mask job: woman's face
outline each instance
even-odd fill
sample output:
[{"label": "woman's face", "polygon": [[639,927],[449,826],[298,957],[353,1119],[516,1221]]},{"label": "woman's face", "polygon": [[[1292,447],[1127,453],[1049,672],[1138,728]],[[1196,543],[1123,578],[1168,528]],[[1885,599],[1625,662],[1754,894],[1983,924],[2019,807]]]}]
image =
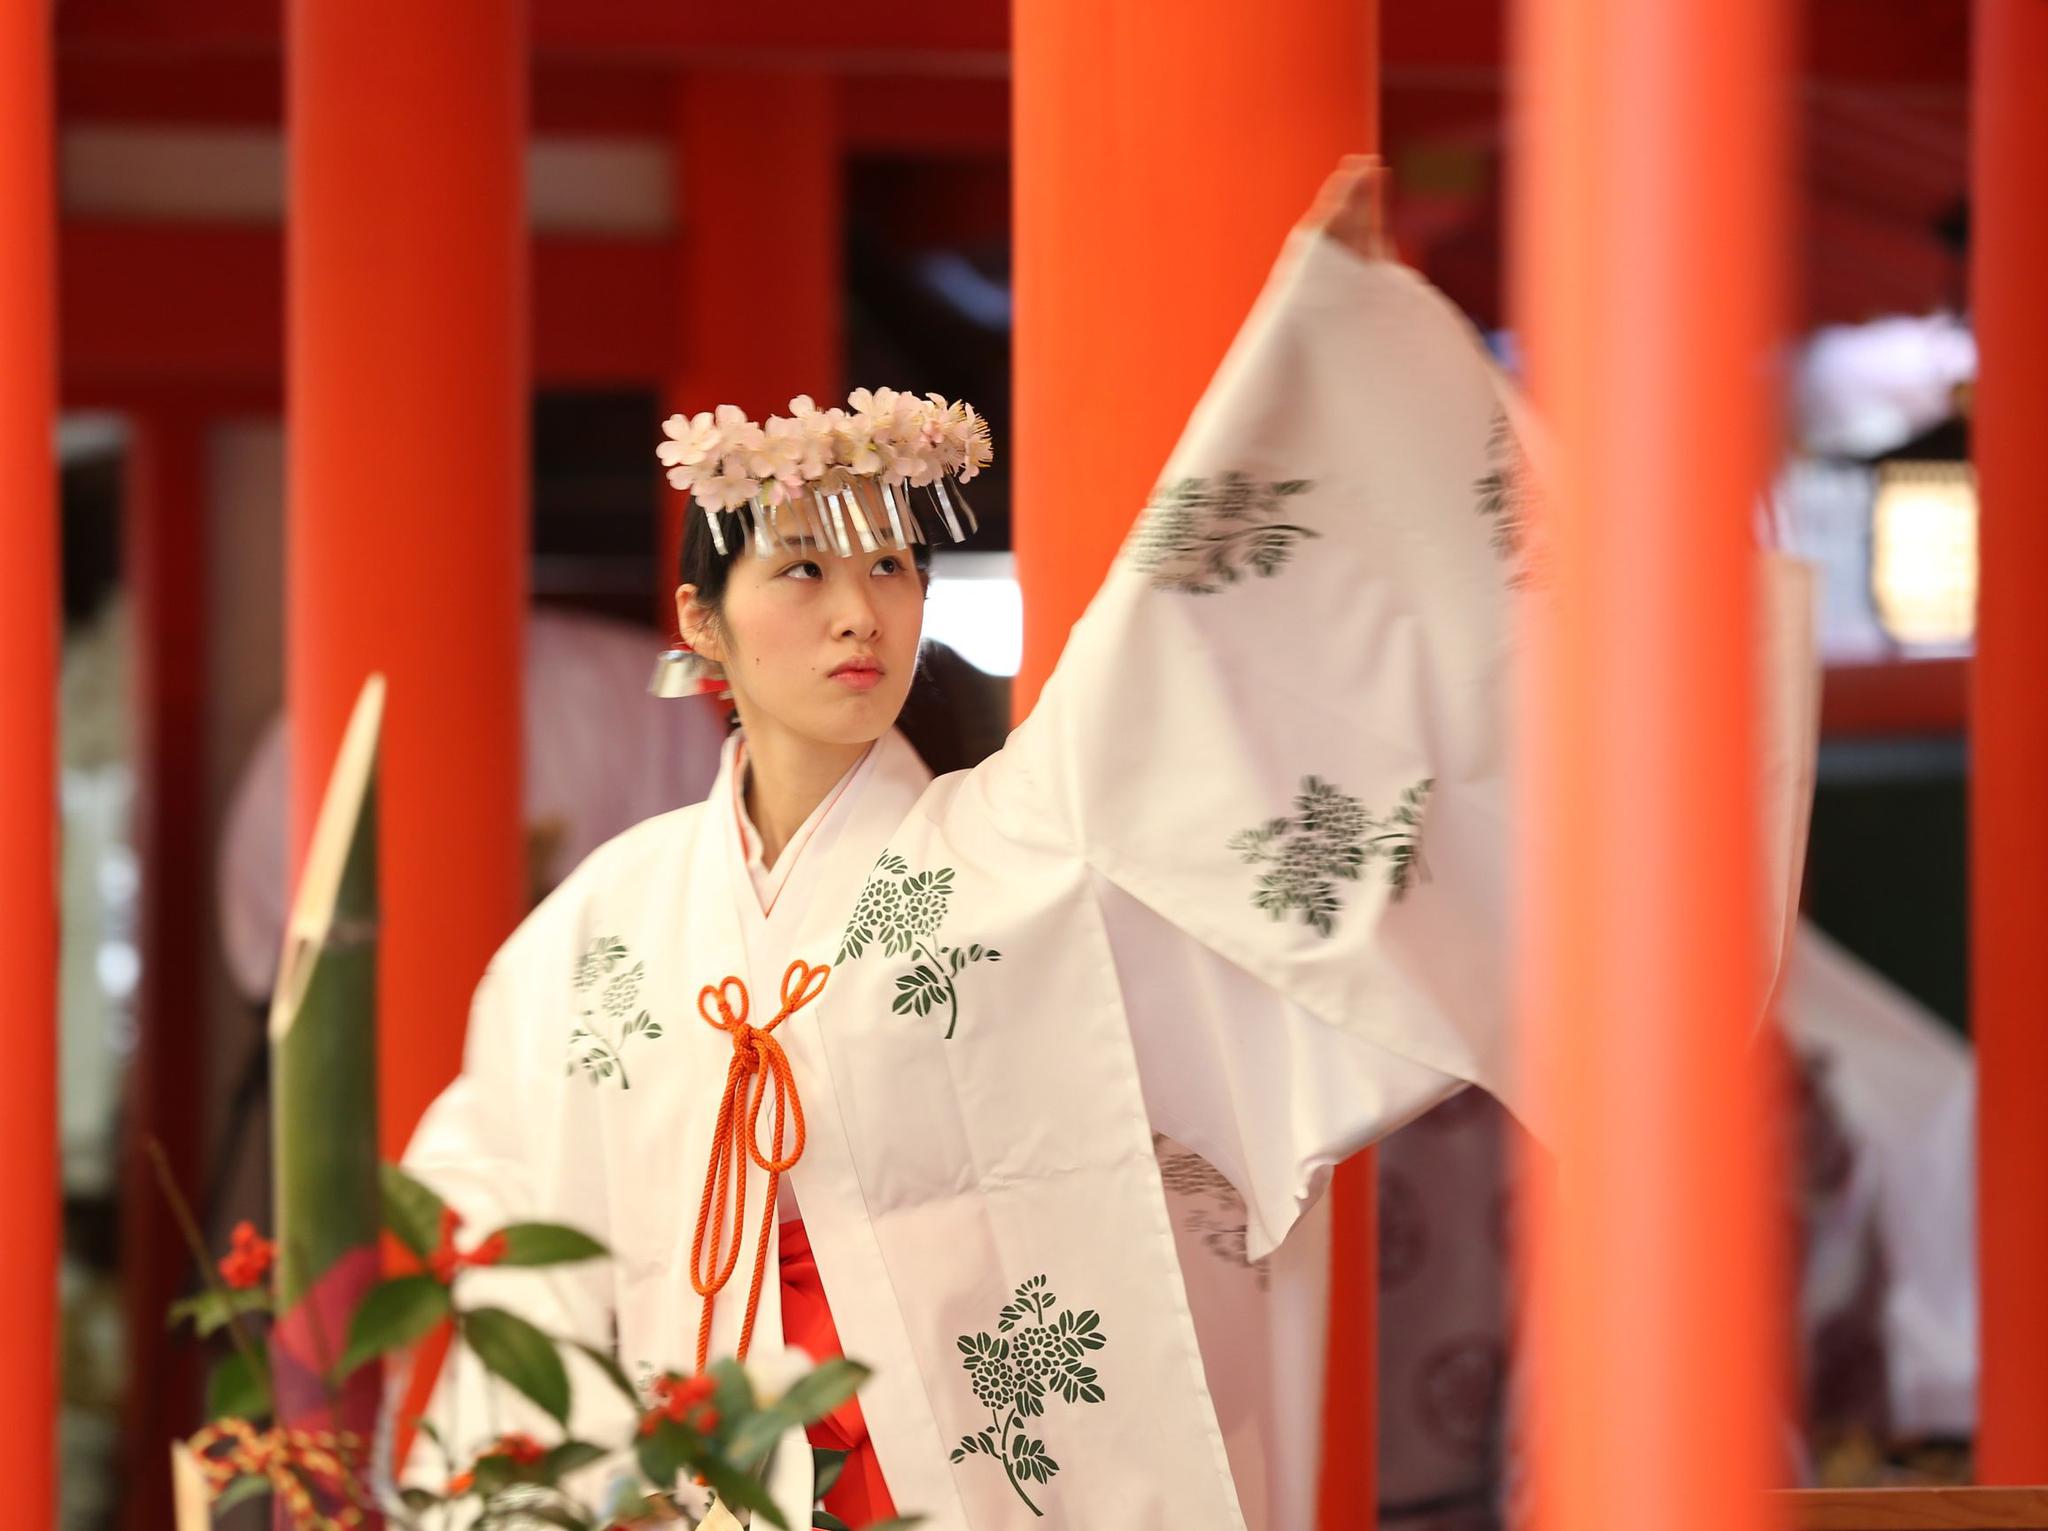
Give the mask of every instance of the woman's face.
[{"label": "woman's face", "polygon": [[795,542],[764,558],[745,552],[732,564],[718,621],[708,623],[688,584],[677,591],[682,631],[699,652],[723,665],[744,721],[755,728],[768,721],[801,738],[842,745],[871,743],[893,727],[914,676],[926,590],[910,554],[889,549],[843,556]]}]

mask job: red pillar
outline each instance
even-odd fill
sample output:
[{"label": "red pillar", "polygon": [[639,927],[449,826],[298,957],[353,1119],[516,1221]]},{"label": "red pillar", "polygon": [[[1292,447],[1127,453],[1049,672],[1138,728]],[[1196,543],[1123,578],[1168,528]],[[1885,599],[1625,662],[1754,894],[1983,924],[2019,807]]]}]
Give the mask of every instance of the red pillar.
[{"label": "red pillar", "polygon": [[9,976],[7,1066],[0,1076],[0,1208],[7,1230],[7,1256],[0,1269],[0,1437],[9,1443],[8,1513],[26,1524],[51,1525],[56,1516],[57,1270],[59,1243],[56,1096],[57,977],[56,714],[58,594],[57,494],[53,439],[56,406],[54,157],[50,3],[25,0],[0,8],[0,229],[0,404],[0,729],[0,867],[0,960]]},{"label": "red pillar", "polygon": [[1973,1026],[1978,1051],[1981,1328],[1981,1421],[1975,1461],[1981,1482],[2048,1483],[2048,1303],[2048,1115],[2040,1104],[2048,1082],[2048,946],[2040,937],[2048,912],[2048,802],[2041,793],[2048,766],[2048,625],[2039,610],[2041,584],[2048,578],[2048,498],[2041,481],[2040,431],[2048,412],[2048,211],[2039,199],[2048,161],[2048,9],[2036,0],[1979,0],[1975,8],[1972,199],[1972,309],[1981,360],[1972,433],[1981,507],[1978,643],[1971,683]]},{"label": "red pillar", "polygon": [[469,999],[486,960],[526,907],[520,803],[522,626],[527,581],[529,453],[528,257],[523,184],[527,73],[525,5],[505,0],[292,0],[288,13],[289,66],[287,694],[291,720],[293,841],[302,851],[348,714],[368,672],[388,675],[381,796],[383,895],[380,994],[382,1144],[390,1157],[400,1152],[420,1112],[458,1067]]},{"label": "red pillar", "polygon": [[[1260,6],[1166,0],[1032,0],[1013,9],[1015,257],[1015,545],[1026,619],[1024,660],[1014,691],[1017,715],[1027,712],[1261,284],[1287,231],[1343,154],[1374,147],[1377,133],[1377,9],[1365,0],[1280,0]],[[1366,1526],[1376,1497],[1372,1367],[1376,1302],[1370,1159],[1340,1170],[1336,1186],[1331,1348],[1324,1425],[1323,1525]],[[1066,428],[1073,419],[1117,419],[1117,432],[1095,437]]]},{"label": "red pillar", "polygon": [[[684,73],[677,79],[673,138],[676,164],[678,329],[663,411],[694,414],[730,402],[757,419],[786,411],[790,397],[808,391],[822,407],[843,401],[843,202],[839,81],[818,72],[731,69]],[[666,632],[674,624],[674,594],[686,499],[664,489],[656,619]],[[868,386],[917,386],[914,380],[875,379]]]},{"label": "red pillar", "polygon": [[1523,678],[1517,856],[1520,1001],[1532,1079],[1555,1126],[1556,1160],[1534,1163],[1529,1322],[1538,1524],[1547,1531],[1741,1531],[1767,1523],[1761,1492],[1777,1468],[1782,1326],[1764,1064],[1748,1044],[1756,1021],[1760,884],[1753,506],[1773,456],[1777,418],[1768,378],[1785,265],[1783,7],[1770,0],[1522,0],[1512,291],[1535,399],[1556,452],[1541,534],[1548,587]]},{"label": "red pillar", "polygon": [[206,416],[187,407],[157,406],[131,412],[131,449],[125,493],[125,560],[134,607],[136,839],[141,876],[137,1044],[127,1072],[123,1118],[121,1234],[123,1291],[130,1363],[124,1429],[123,1525],[139,1529],[162,1525],[172,1513],[165,1443],[196,1428],[201,1419],[195,1350],[164,1327],[168,1305],[192,1286],[192,1263],[148,1155],[148,1144],[160,1143],[183,1194],[196,1205],[205,1190],[199,1128],[214,862],[208,838],[205,697],[209,608]]}]

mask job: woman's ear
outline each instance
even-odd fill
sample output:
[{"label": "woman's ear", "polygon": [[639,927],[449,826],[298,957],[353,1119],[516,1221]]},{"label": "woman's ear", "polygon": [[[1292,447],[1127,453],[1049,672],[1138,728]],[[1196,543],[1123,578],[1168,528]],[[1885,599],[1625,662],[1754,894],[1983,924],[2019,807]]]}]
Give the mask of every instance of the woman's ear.
[{"label": "woman's ear", "polygon": [[726,657],[717,626],[710,611],[697,600],[697,586],[686,583],[678,587],[675,595],[679,635],[690,648],[712,662],[724,663]]}]

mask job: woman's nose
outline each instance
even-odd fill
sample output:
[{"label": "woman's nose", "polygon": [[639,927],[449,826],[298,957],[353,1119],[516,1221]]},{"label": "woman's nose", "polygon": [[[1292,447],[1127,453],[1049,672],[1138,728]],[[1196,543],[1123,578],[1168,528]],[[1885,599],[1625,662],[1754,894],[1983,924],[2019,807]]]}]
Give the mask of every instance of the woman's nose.
[{"label": "woman's nose", "polygon": [[876,630],[878,621],[875,604],[868,598],[865,591],[857,586],[842,600],[835,629],[838,635],[859,638],[871,637]]}]

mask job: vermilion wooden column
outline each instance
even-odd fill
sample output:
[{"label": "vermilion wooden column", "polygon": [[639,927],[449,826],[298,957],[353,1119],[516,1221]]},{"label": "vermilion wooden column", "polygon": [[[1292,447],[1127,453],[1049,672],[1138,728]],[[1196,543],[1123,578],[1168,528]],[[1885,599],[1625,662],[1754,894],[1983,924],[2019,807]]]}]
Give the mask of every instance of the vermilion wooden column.
[{"label": "vermilion wooden column", "polygon": [[1978,1049],[1981,1327],[1981,1422],[1975,1463],[1984,1483],[2048,1483],[2048,1202],[2048,947],[2041,938],[2048,906],[2042,868],[2048,867],[2048,626],[2040,607],[2048,572],[2048,492],[2044,492],[2042,427],[2048,416],[2048,217],[2040,192],[2048,165],[2048,9],[2038,0],[1980,0],[1975,9],[1972,200],[1972,310],[1981,360],[1972,433],[1981,504],[1978,640],[1972,681],[1971,884],[1973,935],[1973,1030]]},{"label": "vermilion wooden column", "polygon": [[191,1289],[196,1273],[146,1150],[159,1142],[183,1193],[196,1204],[203,1195],[200,1126],[214,859],[208,838],[206,720],[208,582],[207,417],[203,409],[167,404],[132,409],[124,523],[125,560],[134,613],[136,841],[141,874],[137,1043],[126,1073],[121,1172],[121,1242],[124,1312],[129,1328],[121,1523],[138,1531],[163,1525],[172,1513],[165,1444],[201,1422],[197,1353],[184,1337],[170,1334],[163,1319],[171,1302]]},{"label": "vermilion wooden column", "polygon": [[0,1397],[0,1436],[9,1448],[8,1513],[25,1524],[51,1526],[56,1517],[57,1266],[60,1243],[56,1113],[57,975],[56,717],[58,600],[56,463],[55,202],[50,3],[24,0],[0,10],[0,241],[0,572],[0,770],[0,963],[8,974],[7,1065],[0,1073],[0,1213],[7,1227],[7,1256],[0,1264]]},{"label": "vermilion wooden column", "polygon": [[[1015,250],[1015,546],[1025,601],[1025,653],[1014,695],[1018,717],[1027,712],[1273,262],[1284,236],[1343,154],[1373,148],[1377,131],[1377,12],[1370,0],[1279,0],[1260,6],[1156,0],[1033,0],[1013,10]],[[1324,1427],[1322,1523],[1351,1530],[1370,1524],[1376,1502],[1373,1338],[1376,1308],[1373,1171],[1363,1158],[1342,1169],[1336,1186],[1331,1348]],[[1118,422],[1114,432],[1075,430],[1088,420]]]},{"label": "vermilion wooden column", "polygon": [[1761,1492],[1777,1465],[1781,1317],[1764,1062],[1749,1046],[1758,1003],[1760,875],[1752,508],[1776,446],[1770,363],[1785,263],[1783,45],[1775,0],[1521,0],[1513,263],[1514,312],[1555,456],[1540,562],[1547,589],[1523,686],[1517,854],[1520,996],[1533,1080],[1554,1126],[1557,1161],[1534,1164],[1533,1290],[1527,1316],[1539,1524],[1546,1531],[1740,1531],[1767,1523]]},{"label": "vermilion wooden column", "polygon": [[528,264],[523,181],[527,76],[525,6],[512,0],[292,0],[288,13],[289,132],[287,665],[294,843],[302,853],[344,724],[366,674],[380,669],[389,679],[381,785],[383,904],[380,989],[383,1146],[395,1157],[425,1105],[458,1068],[470,994],[488,957],[525,909],[521,816],[521,630],[527,585],[529,451]]},{"label": "vermilion wooden column", "polygon": [[[794,71],[704,70],[677,77],[675,119],[678,331],[663,411],[692,414],[731,402],[757,419],[786,411],[789,398],[808,391],[824,408],[843,401],[843,202],[839,82],[829,75]],[[687,498],[664,487],[662,533],[657,574],[657,620],[666,632],[675,622],[674,593]],[[918,387],[916,380],[862,379],[868,386]]]}]

